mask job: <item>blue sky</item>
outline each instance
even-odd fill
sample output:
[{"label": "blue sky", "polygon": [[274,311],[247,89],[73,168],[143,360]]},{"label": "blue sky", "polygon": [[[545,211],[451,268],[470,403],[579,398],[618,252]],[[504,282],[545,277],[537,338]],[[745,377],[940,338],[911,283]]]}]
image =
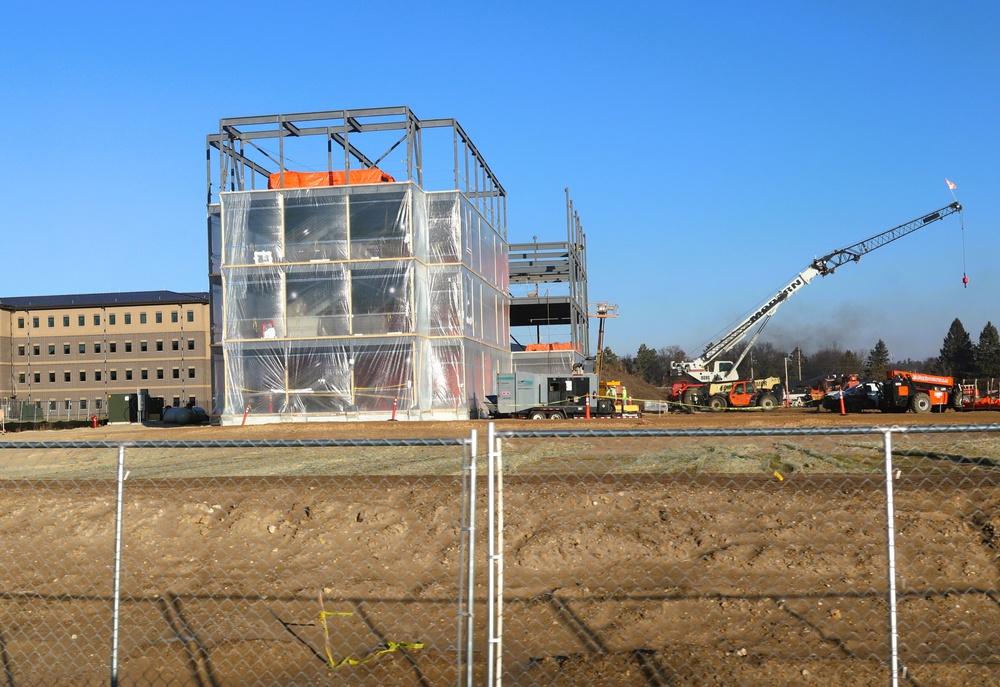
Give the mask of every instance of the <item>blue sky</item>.
[{"label": "blue sky", "polygon": [[918,217],[952,201],[944,179],[953,179],[966,211],[884,248],[804,289],[775,316],[764,337],[784,348],[832,345],[867,351],[882,337],[894,358],[935,356],[953,318],[959,317],[975,341],[986,321],[1000,322],[998,123],[1000,106],[1000,6],[990,2],[635,2],[617,5],[590,2],[428,3],[93,3],[52,7],[24,3],[5,9],[6,36],[0,46],[3,263],[0,296],[159,289],[207,291],[205,223],[205,135],[216,130],[221,117],[408,104],[420,118],[457,117],[508,192],[509,236],[514,242],[565,236],[564,188],[568,187],[588,237],[591,299],[618,303],[620,317],[608,323],[606,342],[618,353],[677,344],[693,354],[818,256]]}]

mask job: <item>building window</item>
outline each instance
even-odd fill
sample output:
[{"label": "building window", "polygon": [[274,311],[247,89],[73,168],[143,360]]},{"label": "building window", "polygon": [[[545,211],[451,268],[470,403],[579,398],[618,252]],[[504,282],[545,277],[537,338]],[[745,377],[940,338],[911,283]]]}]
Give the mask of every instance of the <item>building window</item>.
[{"label": "building window", "polygon": [[86,347],[85,343],[81,343],[77,346],[80,354],[85,354],[86,352]]},{"label": "building window", "polygon": [[95,314],[94,317],[94,325],[98,327],[101,323],[101,318],[100,314]]},{"label": "building window", "polygon": [[68,400],[64,400],[64,409],[68,411],[73,409],[72,408],[72,401]]},{"label": "building window", "polygon": [[125,379],[128,380],[132,380],[133,378],[133,373],[131,369],[126,369],[125,374]]},{"label": "building window", "polygon": [[64,381],[67,382],[71,382],[71,373],[68,371],[64,371]]},{"label": "building window", "polygon": [[174,397],[173,400],[173,406],[175,407],[179,407],[180,405],[180,398],[178,397]]},{"label": "building window", "polygon": [[18,355],[23,357],[25,354],[25,346],[23,345],[19,345],[18,348]]},{"label": "building window", "polygon": [[98,355],[101,351],[101,343],[99,342],[95,342],[94,345],[94,353]]},{"label": "building window", "polygon": [[172,340],[172,350],[174,351],[178,351],[179,349],[179,341],[177,340]]},{"label": "building window", "polygon": [[111,370],[110,369],[109,374],[110,381],[117,381],[117,371],[115,370]]},{"label": "building window", "polygon": [[159,381],[160,380],[164,379],[164,372],[162,368],[158,368],[156,372],[156,377]]},{"label": "building window", "polygon": [[55,319],[54,316],[49,316],[47,319],[47,326],[52,329],[55,325],[54,324]]},{"label": "building window", "polygon": [[67,343],[63,345],[64,355],[66,355],[70,354],[70,344]]},{"label": "building window", "polygon": [[143,312],[141,313],[140,314],[140,324],[146,324],[147,320],[146,315],[147,314]]},{"label": "building window", "polygon": [[48,354],[50,355],[54,355],[55,353],[55,345],[53,344],[49,344],[48,347]]},{"label": "building window", "polygon": [[109,352],[112,353],[116,353],[117,348],[117,344],[114,342],[110,342],[109,345]]},{"label": "building window", "polygon": [[21,384],[26,384],[25,373],[19,373],[18,378],[18,383]]},{"label": "building window", "polygon": [[78,326],[84,326],[85,324],[85,316],[83,315],[79,315],[78,318]]},{"label": "building window", "polygon": [[99,411],[103,408],[102,399],[96,399],[95,402],[95,409]]},{"label": "building window", "polygon": [[175,380],[180,378],[180,372],[179,368],[173,368],[172,372],[172,376]]},{"label": "building window", "polygon": [[86,410],[88,406],[88,401],[82,398],[79,402],[79,408],[82,410]]},{"label": "building window", "polygon": [[171,314],[171,322],[176,324],[179,320],[179,313],[176,311],[172,311]]},{"label": "building window", "polygon": [[130,353],[132,352],[132,343],[132,341],[125,342],[125,352]]},{"label": "building window", "polygon": [[55,383],[56,379],[56,374],[53,372],[49,372],[49,382],[51,383]]},{"label": "building window", "polygon": [[190,396],[188,401],[189,405],[193,407],[194,406],[196,405],[196,397],[194,396]]},{"label": "building window", "polygon": [[34,357],[35,356],[39,356],[40,354],[40,346],[38,345],[33,345],[32,349]]},{"label": "building window", "polygon": [[33,328],[39,328],[39,316],[38,318],[37,316],[32,318]]},{"label": "building window", "polygon": [[161,352],[163,351],[163,342],[159,340],[157,341],[156,342],[156,351]]},{"label": "building window", "polygon": [[140,351],[143,352],[147,352],[148,348],[148,346],[146,341],[141,341],[140,344]]},{"label": "building window", "polygon": [[196,377],[195,368],[191,367],[192,368],[188,368],[188,378],[193,379]]},{"label": "building window", "polygon": [[148,380],[148,370],[146,369],[142,369],[140,373],[140,378],[143,380]]},{"label": "building window", "polygon": [[33,374],[33,379],[36,384],[40,383],[40,373],[37,372]]},{"label": "building window", "polygon": [[18,328],[20,329],[24,329],[25,327],[25,320],[23,317],[19,317],[18,320]]},{"label": "building window", "polygon": [[131,314],[129,313],[125,313],[124,316],[124,322],[127,326],[131,324]]},{"label": "building window", "polygon": [[195,342],[192,338],[187,341],[187,346],[188,350],[192,351],[195,350]]},{"label": "building window", "polygon": [[163,322],[162,313],[163,312],[156,312],[155,315],[155,323],[160,324]]},{"label": "building window", "polygon": [[54,411],[57,409],[56,401],[50,399],[49,404],[49,410]]},{"label": "building window", "polygon": [[79,371],[79,381],[84,382],[88,381],[87,380],[87,375],[85,371]]},{"label": "building window", "polygon": [[108,315],[108,321],[110,325],[115,325],[116,323],[116,316],[113,312]]},{"label": "building window", "polygon": [[70,318],[68,315],[64,316],[63,317],[63,326],[66,327],[70,326]]},{"label": "building window", "polygon": [[194,322],[194,311],[190,310],[186,313],[187,317],[187,321],[190,322]]},{"label": "building window", "polygon": [[98,370],[94,372],[94,380],[98,382],[102,381],[102,372]]}]

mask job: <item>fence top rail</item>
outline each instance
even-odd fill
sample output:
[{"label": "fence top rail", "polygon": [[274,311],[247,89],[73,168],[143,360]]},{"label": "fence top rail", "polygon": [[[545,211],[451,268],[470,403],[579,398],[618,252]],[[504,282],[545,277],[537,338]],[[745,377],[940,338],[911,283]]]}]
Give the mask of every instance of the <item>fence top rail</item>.
[{"label": "fence top rail", "polygon": [[0,441],[0,449],[93,449],[116,448],[145,448],[150,449],[173,448],[181,449],[202,448],[275,448],[384,447],[416,447],[463,446],[469,443],[469,438],[416,438],[412,439],[350,439],[270,440],[199,440],[177,441],[77,441],[57,442]]},{"label": "fence top rail", "polygon": [[659,430],[645,429],[624,430],[620,429],[594,430],[577,429],[569,430],[508,430],[495,432],[498,437],[515,439],[538,438],[621,438],[625,437],[648,438],[675,437],[791,436],[814,435],[884,435],[888,433],[911,434],[1000,433],[1000,423],[970,425],[914,426],[828,427],[788,427],[713,429],[708,428]]}]

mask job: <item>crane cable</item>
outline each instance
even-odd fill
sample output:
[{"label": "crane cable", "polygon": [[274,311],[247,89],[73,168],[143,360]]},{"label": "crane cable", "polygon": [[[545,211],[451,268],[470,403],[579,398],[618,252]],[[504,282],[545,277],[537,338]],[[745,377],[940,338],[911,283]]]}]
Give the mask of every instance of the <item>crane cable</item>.
[{"label": "crane cable", "polygon": [[959,216],[960,214],[961,235],[962,243],[963,270],[963,284],[966,289],[969,282],[967,275],[966,254],[964,219],[964,211],[960,211]]},{"label": "crane cable", "polygon": [[[963,279],[962,279],[964,288],[967,288],[969,280],[967,276],[966,250],[965,243],[964,214],[964,209],[959,209],[961,232],[962,249],[963,265]],[[948,188],[955,202],[958,203],[957,198],[954,192],[957,188],[957,185],[955,184],[946,177],[945,180]]]}]

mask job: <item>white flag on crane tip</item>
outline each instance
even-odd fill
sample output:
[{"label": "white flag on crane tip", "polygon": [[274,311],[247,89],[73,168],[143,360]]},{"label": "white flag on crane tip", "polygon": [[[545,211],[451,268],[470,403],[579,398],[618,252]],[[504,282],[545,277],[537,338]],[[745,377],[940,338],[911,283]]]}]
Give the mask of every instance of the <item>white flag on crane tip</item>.
[{"label": "white flag on crane tip", "polygon": [[945,180],[947,185],[950,190],[956,190],[957,188],[956,184],[955,184],[948,179],[946,178]]}]

